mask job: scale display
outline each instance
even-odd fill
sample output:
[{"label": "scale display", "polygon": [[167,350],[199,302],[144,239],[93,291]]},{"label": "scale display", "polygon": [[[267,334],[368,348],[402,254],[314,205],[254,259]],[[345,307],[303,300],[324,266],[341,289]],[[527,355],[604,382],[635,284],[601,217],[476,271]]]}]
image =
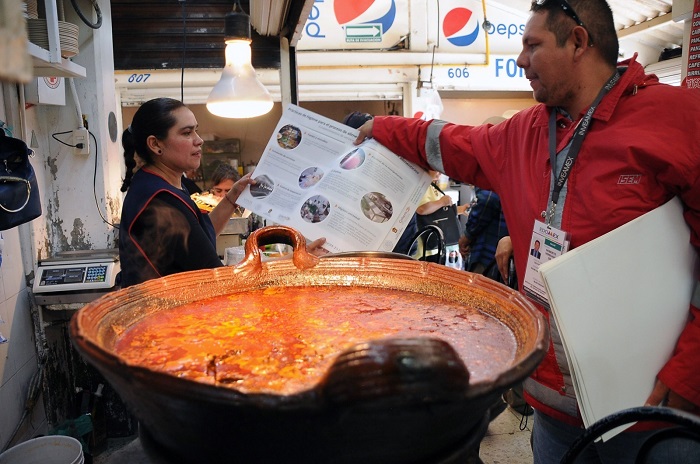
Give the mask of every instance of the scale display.
[{"label": "scale display", "polygon": [[106,282],[107,270],[107,265],[100,265],[98,266],[76,267],[52,269],[44,269],[40,278],[39,286],[48,285],[56,285],[80,283],[102,283]]},{"label": "scale display", "polygon": [[110,289],[116,285],[116,276],[120,270],[119,262],[115,255],[105,256],[103,255],[73,256],[69,258],[51,259],[40,262],[36,270],[36,277],[33,287],[33,293],[86,291],[87,290]]}]

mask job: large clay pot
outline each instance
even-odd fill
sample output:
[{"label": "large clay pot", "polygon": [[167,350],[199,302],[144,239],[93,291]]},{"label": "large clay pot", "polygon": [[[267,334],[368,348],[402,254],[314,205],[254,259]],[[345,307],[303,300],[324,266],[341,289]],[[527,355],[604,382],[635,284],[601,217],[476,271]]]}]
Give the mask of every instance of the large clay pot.
[{"label": "large clay pot", "polygon": [[[79,352],[104,375],[137,417],[150,442],[176,462],[215,462],[268,463],[272,462],[401,463],[446,462],[477,434],[480,441],[487,412],[507,389],[524,379],[534,370],[545,354],[548,338],[544,318],[522,295],[484,277],[431,263],[359,254],[318,258],[306,252],[304,238],[291,228],[275,226],[256,231],[246,243],[246,259],[235,268],[227,267],[176,274],[114,292],[83,307],[71,321],[71,336]],[[503,323],[513,334],[514,342],[505,361],[491,367],[488,377],[470,378],[469,369],[451,345],[438,337],[370,340],[347,348],[338,356],[320,383],[305,391],[290,395],[247,394],[228,386],[204,384],[127,363],[115,353],[114,346],[124,332],[147,316],[211,296],[239,294],[274,286],[312,287],[316,286],[363,287],[419,292],[427,298],[440,297],[477,310]],[[283,242],[294,246],[293,259],[262,262],[258,245]]]}]

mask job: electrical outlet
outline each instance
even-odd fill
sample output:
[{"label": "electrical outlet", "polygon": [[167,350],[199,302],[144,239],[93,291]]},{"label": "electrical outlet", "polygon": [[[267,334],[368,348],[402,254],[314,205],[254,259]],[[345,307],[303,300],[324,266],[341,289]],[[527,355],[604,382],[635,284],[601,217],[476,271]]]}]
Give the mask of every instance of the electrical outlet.
[{"label": "electrical outlet", "polygon": [[72,136],[74,148],[74,154],[79,155],[87,155],[90,153],[89,140],[89,136],[88,129],[83,127],[73,130]]}]

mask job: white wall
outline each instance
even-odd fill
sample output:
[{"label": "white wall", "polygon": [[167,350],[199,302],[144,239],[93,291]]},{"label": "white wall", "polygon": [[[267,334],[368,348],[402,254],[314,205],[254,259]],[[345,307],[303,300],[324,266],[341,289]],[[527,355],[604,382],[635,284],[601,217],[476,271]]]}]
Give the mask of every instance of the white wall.
[{"label": "white wall", "polygon": [[[3,242],[0,267],[0,334],[9,341],[0,344],[0,449],[4,448],[17,428],[23,413],[31,378],[38,370],[38,363],[34,341],[34,335],[24,268],[20,238],[20,233],[26,234],[28,226],[22,226],[0,232]],[[46,433],[47,422],[41,398],[30,415],[23,421],[23,425],[17,432],[15,443],[30,438],[37,434]],[[5,107],[5,94],[11,94],[4,84],[0,83],[0,120],[8,122],[10,127],[16,128]]]},{"label": "white wall", "polygon": [[[31,280],[38,260],[52,257],[59,251],[110,248],[116,246],[116,229],[105,222],[114,222],[121,210],[121,158],[117,141],[110,140],[107,122],[109,112],[117,112],[114,85],[110,8],[108,0],[98,0],[103,17],[103,26],[97,30],[90,29],[80,20],[68,1],[64,0],[66,20],[80,26],[79,53],[73,60],[86,69],[87,77],[75,80],[76,100],[66,86],[66,106],[30,105],[25,109],[23,97],[15,91],[17,85],[0,82],[0,119],[10,122],[14,129],[14,136],[28,142],[34,139],[35,156],[32,162],[38,181],[43,213],[41,217],[27,224],[2,232],[4,246],[0,268],[0,319],[0,331],[10,341],[0,345],[0,449],[6,445],[22,415],[29,382],[38,365],[32,309],[26,285]],[[52,138],[52,134],[70,144],[70,134],[57,135],[58,132],[71,131],[79,125],[79,112],[86,115],[92,134],[90,155],[73,155],[73,150]],[[41,398],[13,443],[18,443],[48,430],[47,416]],[[49,376],[45,386],[56,388]],[[46,347],[40,346],[42,356]],[[84,9],[89,4],[80,2]]]}]

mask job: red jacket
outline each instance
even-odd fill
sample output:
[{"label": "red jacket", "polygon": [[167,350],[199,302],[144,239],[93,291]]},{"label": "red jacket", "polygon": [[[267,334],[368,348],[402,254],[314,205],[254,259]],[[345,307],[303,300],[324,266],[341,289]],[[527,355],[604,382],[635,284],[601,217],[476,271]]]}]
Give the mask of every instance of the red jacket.
[{"label": "red jacket", "polygon": [[[632,59],[620,64],[622,75],[620,80],[603,99],[594,114],[592,123],[567,181],[568,191],[562,214],[561,228],[571,234],[571,248],[575,248],[612,230],[657,207],[678,194],[685,206],[685,218],[691,229],[691,243],[700,250],[700,91],[664,85],[653,75],[645,75],[642,66]],[[485,125],[475,127],[393,117],[375,117],[373,136],[381,143],[402,156],[424,167],[429,165],[452,178],[497,192],[501,198],[506,221],[512,239],[521,289],[534,221],[539,220],[549,201],[551,174],[548,146],[548,120],[550,108],[538,103],[496,126]],[[580,419],[558,334],[553,330],[549,353],[525,385],[530,403],[544,412],[572,424],[580,424]],[[674,355],[658,375],[673,391],[700,406],[700,309],[691,306],[692,317],[681,336]],[[570,141],[575,126],[567,119],[560,116],[557,126],[558,152]],[[548,312],[540,308],[548,319]]]}]

